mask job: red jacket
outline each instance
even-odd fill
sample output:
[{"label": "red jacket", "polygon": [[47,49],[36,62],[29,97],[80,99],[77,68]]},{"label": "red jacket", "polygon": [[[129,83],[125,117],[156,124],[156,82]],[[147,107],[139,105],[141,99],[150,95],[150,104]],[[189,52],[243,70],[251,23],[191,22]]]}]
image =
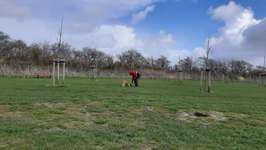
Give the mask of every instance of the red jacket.
[{"label": "red jacket", "polygon": [[132,76],[132,79],[135,80],[138,78],[138,73],[135,71],[131,71],[130,70],[129,75]]}]

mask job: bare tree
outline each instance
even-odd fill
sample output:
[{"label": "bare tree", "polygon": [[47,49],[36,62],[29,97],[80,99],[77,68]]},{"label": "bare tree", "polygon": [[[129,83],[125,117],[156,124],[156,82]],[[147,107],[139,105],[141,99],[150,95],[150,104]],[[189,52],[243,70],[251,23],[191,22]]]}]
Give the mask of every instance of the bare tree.
[{"label": "bare tree", "polygon": [[183,59],[182,58],[179,62],[180,68],[183,72],[189,73],[192,73],[193,65],[193,59],[191,57],[187,57]]},{"label": "bare tree", "polygon": [[204,57],[203,55],[204,67],[201,73],[201,89],[202,91],[210,93],[211,91],[211,71],[209,63],[209,56],[212,49],[210,46],[210,39],[208,39],[207,44],[206,53]]},{"label": "bare tree", "polygon": [[167,58],[168,57],[162,56],[156,60],[155,61],[156,68],[166,71],[168,68],[169,70],[170,62]]},{"label": "bare tree", "polygon": [[135,50],[131,50],[124,52],[120,55],[118,56],[122,67],[124,67],[128,69],[132,68],[133,65],[134,67],[135,68],[139,68],[145,65],[146,63],[147,65],[147,60],[143,57],[141,53],[140,53]]}]

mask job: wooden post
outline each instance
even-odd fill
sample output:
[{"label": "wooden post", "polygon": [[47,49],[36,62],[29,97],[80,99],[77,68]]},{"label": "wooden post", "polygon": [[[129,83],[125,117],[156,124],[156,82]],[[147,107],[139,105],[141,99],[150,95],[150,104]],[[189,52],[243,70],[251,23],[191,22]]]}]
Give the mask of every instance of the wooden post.
[{"label": "wooden post", "polygon": [[95,67],[94,78],[94,80],[97,80],[98,70],[98,65],[96,61]]},{"label": "wooden post", "polygon": [[208,74],[208,93],[212,92],[211,91],[211,71],[209,71]]},{"label": "wooden post", "polygon": [[55,61],[54,59],[53,64],[52,77],[53,82],[53,86],[55,86],[55,68],[56,66]]},{"label": "wooden post", "polygon": [[57,63],[57,79],[59,83],[60,77],[60,60],[58,58]]},{"label": "wooden post", "polygon": [[52,74],[53,86],[60,85],[60,84],[63,85],[65,80],[65,69],[66,71],[65,67],[66,63],[65,65],[65,60],[63,59],[56,58],[58,59],[54,59],[53,62]]},{"label": "wooden post", "polygon": [[207,81],[206,76],[206,70],[204,70],[203,73],[203,91],[206,92],[206,79]]},{"label": "wooden post", "polygon": [[203,73],[205,72],[201,71],[200,81],[201,89],[199,90],[203,91],[204,90],[203,87]]},{"label": "wooden post", "polygon": [[263,87],[263,83],[264,85],[263,80],[263,76],[262,74],[260,78],[261,82],[261,86]]},{"label": "wooden post", "polygon": [[179,71],[177,71],[176,78],[178,80],[180,80],[180,76]]},{"label": "wooden post", "polygon": [[63,82],[64,84],[65,76],[65,61],[63,61]]},{"label": "wooden post", "polygon": [[261,74],[260,74],[257,80],[259,88],[261,85],[262,87],[262,78]]}]

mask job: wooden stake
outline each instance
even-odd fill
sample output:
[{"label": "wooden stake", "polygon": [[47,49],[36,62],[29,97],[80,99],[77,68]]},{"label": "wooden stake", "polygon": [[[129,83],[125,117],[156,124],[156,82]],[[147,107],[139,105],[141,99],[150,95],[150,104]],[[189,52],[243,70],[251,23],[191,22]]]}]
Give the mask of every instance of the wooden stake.
[{"label": "wooden stake", "polygon": [[55,86],[55,69],[56,65],[54,60],[53,62],[53,67],[52,74],[53,86]]},{"label": "wooden stake", "polygon": [[203,91],[203,73],[205,72],[201,71],[200,83],[201,87],[201,91]]},{"label": "wooden stake", "polygon": [[65,62],[63,62],[63,84],[65,80]]},{"label": "wooden stake", "polygon": [[59,61],[61,60],[57,60],[57,79],[59,83],[60,77],[60,62]]},{"label": "wooden stake", "polygon": [[211,91],[211,71],[209,71],[208,76],[208,93],[212,92]]}]

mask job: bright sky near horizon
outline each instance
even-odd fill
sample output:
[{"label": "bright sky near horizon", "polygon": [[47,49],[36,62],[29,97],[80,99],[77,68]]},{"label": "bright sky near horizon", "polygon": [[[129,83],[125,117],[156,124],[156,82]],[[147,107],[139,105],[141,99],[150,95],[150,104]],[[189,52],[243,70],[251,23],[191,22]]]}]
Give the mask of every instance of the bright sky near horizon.
[{"label": "bright sky near horizon", "polygon": [[237,0],[233,1],[225,0],[55,0],[0,0],[0,30],[8,34],[13,38],[18,39],[22,39],[28,43],[39,42],[56,42],[57,40],[61,17],[64,16],[65,20],[64,25],[64,41],[76,48],[89,47],[96,48],[114,56],[129,49],[135,49],[141,52],[144,56],[151,57],[167,56],[172,62],[176,62],[178,58],[187,56],[200,57],[204,55],[204,49],[209,36],[213,50],[210,56],[217,59],[243,59],[258,65],[263,63],[263,55],[266,48],[266,0]]}]

